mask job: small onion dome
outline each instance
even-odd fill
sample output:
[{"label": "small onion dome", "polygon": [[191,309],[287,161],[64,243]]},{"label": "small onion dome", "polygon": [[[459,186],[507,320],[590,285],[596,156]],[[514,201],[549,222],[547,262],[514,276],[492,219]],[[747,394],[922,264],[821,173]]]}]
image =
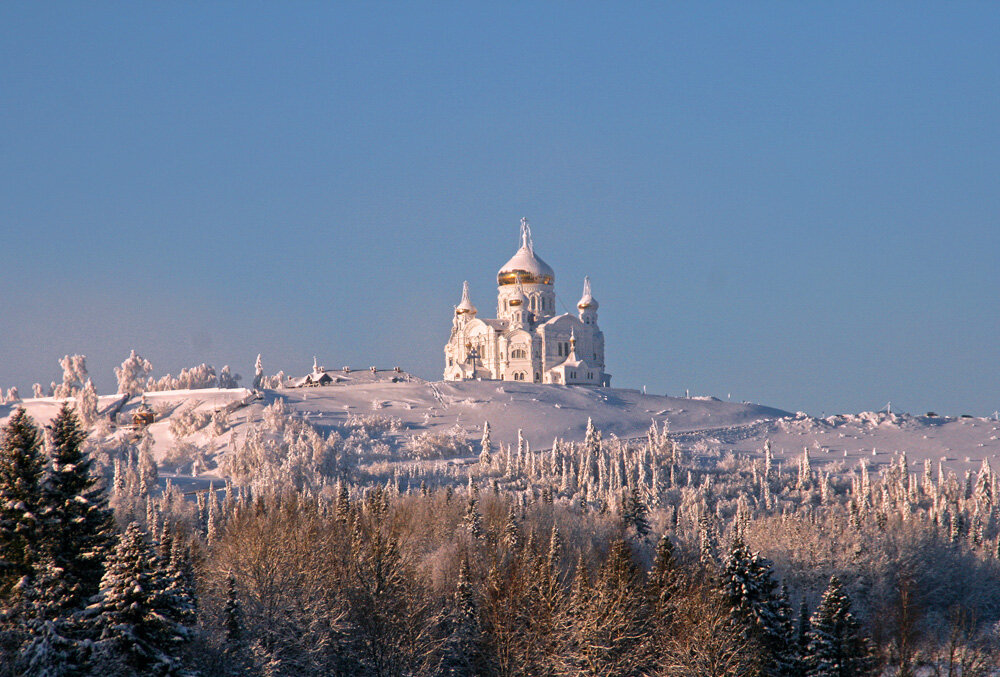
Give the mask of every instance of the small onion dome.
[{"label": "small onion dome", "polygon": [[588,309],[597,310],[599,306],[598,302],[592,296],[589,277],[585,277],[582,296],[577,305],[578,309],[583,310]]},{"label": "small onion dome", "polygon": [[513,294],[508,299],[509,306],[514,307],[519,307],[527,304],[528,299],[519,284]]},{"label": "small onion dome", "polygon": [[521,220],[521,246],[514,255],[498,272],[498,285],[502,286],[520,283],[527,284],[541,284],[550,285],[554,284],[554,272],[552,268],[534,253],[529,226],[526,219]]},{"label": "small onion dome", "polygon": [[477,313],[477,309],[472,303],[469,297],[469,290],[468,283],[466,280],[463,284],[463,290],[461,302],[455,309],[455,315],[462,315],[466,314],[470,315],[474,315]]}]

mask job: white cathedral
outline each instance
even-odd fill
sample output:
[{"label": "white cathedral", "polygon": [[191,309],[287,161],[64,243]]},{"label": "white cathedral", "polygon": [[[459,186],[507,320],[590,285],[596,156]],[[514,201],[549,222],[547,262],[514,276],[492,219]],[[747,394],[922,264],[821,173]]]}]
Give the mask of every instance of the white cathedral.
[{"label": "white cathedral", "polygon": [[480,319],[469,297],[468,283],[464,282],[461,303],[455,307],[451,335],[444,349],[446,362],[444,380],[489,379],[572,385],[610,386],[611,375],[605,372],[604,338],[597,321],[598,304],[591,294],[589,278],[585,278],[582,297],[577,304],[578,314],[556,314],[555,277],[553,269],[535,253],[529,226],[526,219],[521,219],[520,247],[514,255],[498,272],[497,319]]}]

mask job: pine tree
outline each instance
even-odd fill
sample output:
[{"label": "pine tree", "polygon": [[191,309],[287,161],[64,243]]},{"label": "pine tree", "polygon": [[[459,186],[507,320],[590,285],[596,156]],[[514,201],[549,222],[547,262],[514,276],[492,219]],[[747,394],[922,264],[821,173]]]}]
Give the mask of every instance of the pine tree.
[{"label": "pine tree", "polygon": [[[10,607],[1,615],[7,630],[6,644],[12,649],[8,657],[16,674],[29,676],[69,675],[74,673],[71,666],[79,662],[80,644],[70,636],[73,629],[64,614],[68,592],[63,582],[62,572],[45,553],[41,553],[31,577],[24,577],[16,589]],[[0,673],[7,674],[0,666]]]},{"label": "pine tree", "polygon": [[238,597],[235,577],[230,573],[227,578],[227,587],[226,602],[222,612],[226,631],[227,650],[237,649],[242,643],[244,634],[243,623],[243,609]]},{"label": "pine tree", "polygon": [[64,584],[70,593],[66,600],[67,606],[77,606],[97,593],[103,570],[103,563],[113,539],[113,513],[107,506],[107,497],[102,481],[91,473],[92,458],[82,450],[86,434],[82,429],[74,412],[68,404],[64,404],[49,427],[51,446],[51,464],[43,489],[44,544],[55,566],[63,571]]},{"label": "pine tree", "polygon": [[596,455],[600,453],[601,449],[601,434],[596,428],[591,418],[588,417],[585,433],[585,438],[584,445],[587,450],[588,454]]},{"label": "pine tree", "polygon": [[164,581],[164,607],[174,621],[185,626],[192,626],[195,620],[197,611],[196,585],[194,571],[189,548],[185,546],[178,540],[174,539],[170,548],[169,559],[161,560],[160,574]]},{"label": "pine tree", "polygon": [[338,485],[336,501],[336,515],[339,522],[346,524],[349,517],[351,507],[350,502],[349,490],[347,486],[342,480],[338,480]]},{"label": "pine tree", "polygon": [[800,657],[800,661],[804,663],[804,657],[808,654],[809,636],[811,630],[810,617],[808,610],[808,606],[805,596],[800,601],[800,607],[797,631],[797,651]]},{"label": "pine tree", "polygon": [[138,450],[137,459],[139,482],[139,495],[148,497],[155,487],[156,482],[158,478],[158,469],[153,456],[153,449],[155,442],[152,436],[148,430],[144,430],[141,437]]},{"label": "pine tree", "polygon": [[505,524],[503,532],[503,543],[509,550],[514,551],[518,548],[520,537],[515,506],[511,504]]},{"label": "pine tree", "polygon": [[638,538],[644,539],[649,532],[650,528],[648,520],[648,508],[645,504],[640,495],[637,487],[633,486],[630,491],[623,490],[622,495],[622,519],[626,526],[633,528]]},{"label": "pine tree", "polygon": [[651,664],[648,641],[650,625],[649,605],[641,581],[641,572],[634,560],[630,546],[623,539],[613,543],[593,585],[588,590],[575,593],[577,607],[583,597],[582,609],[575,609],[572,615],[573,635],[571,659],[575,673],[594,675],[634,675],[647,674]]},{"label": "pine tree", "polygon": [[733,542],[722,576],[721,590],[729,602],[735,619],[761,648],[765,654],[764,673],[770,677],[780,677],[794,674],[794,654],[792,647],[790,612],[777,593],[777,583],[773,580],[770,562],[751,551],[738,539]]},{"label": "pine tree", "polygon": [[482,633],[477,602],[470,578],[469,560],[463,557],[460,566],[457,584],[447,618],[444,624],[447,635],[442,647],[442,657],[435,674],[444,675],[471,676],[483,674]]},{"label": "pine tree", "polygon": [[482,517],[478,509],[478,502],[475,493],[470,491],[464,520],[466,528],[471,537],[475,540],[481,539],[483,535],[482,524]]},{"label": "pine tree", "polygon": [[489,468],[492,462],[492,445],[491,430],[489,422],[487,420],[484,425],[479,460],[480,464],[483,469]]},{"label": "pine tree", "polygon": [[717,564],[718,539],[716,529],[707,515],[704,514],[700,516],[698,523],[699,531],[699,557],[702,564],[709,569],[714,569]]},{"label": "pine tree", "polygon": [[655,553],[653,565],[648,575],[648,586],[655,610],[660,614],[664,612],[671,598],[677,591],[679,580],[678,564],[674,555],[674,546],[667,534],[663,534],[658,542]]},{"label": "pine tree", "polygon": [[210,546],[217,542],[220,526],[220,517],[222,509],[219,503],[218,494],[214,488],[214,484],[210,482],[207,505],[206,538],[206,542]]},{"label": "pine tree", "polygon": [[808,651],[806,659],[808,677],[860,677],[870,674],[874,667],[870,645],[861,633],[860,625],[851,613],[851,603],[838,578],[833,576],[819,606],[811,619]]},{"label": "pine tree", "polygon": [[804,489],[811,485],[811,466],[808,447],[805,447],[800,461],[797,485],[797,489]]},{"label": "pine tree", "polygon": [[30,577],[39,558],[39,545],[42,541],[42,525],[39,518],[42,507],[42,479],[44,467],[40,432],[22,407],[14,411],[0,433],[0,525],[0,599],[7,596],[13,587],[24,577]]},{"label": "pine tree", "polygon": [[226,589],[226,600],[222,612],[222,619],[225,632],[223,644],[223,651],[228,675],[243,675],[248,673],[246,662],[247,656],[246,636],[244,624],[244,614],[242,605],[239,599],[235,577],[231,573],[227,576]]},{"label": "pine tree", "polygon": [[133,522],[122,536],[108,559],[107,567],[101,582],[101,595],[97,605],[96,628],[99,635],[98,648],[103,662],[113,666],[123,661],[131,668],[143,674],[174,674],[179,666],[177,651],[188,636],[188,630],[174,619],[175,614],[162,577],[157,574],[159,564],[137,523]]}]

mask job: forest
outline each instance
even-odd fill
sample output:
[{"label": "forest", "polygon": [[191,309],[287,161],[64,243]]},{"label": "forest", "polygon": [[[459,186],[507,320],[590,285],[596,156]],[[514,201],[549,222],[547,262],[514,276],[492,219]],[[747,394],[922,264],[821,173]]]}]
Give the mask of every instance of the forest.
[{"label": "forest", "polygon": [[[83,421],[68,403],[45,428],[15,408],[0,435],[0,675],[624,675],[700,676],[995,675],[1000,661],[1000,485],[989,463],[962,478],[926,463],[914,473],[904,454],[876,471],[815,463],[806,450],[795,464],[776,464],[768,444],[758,456],[694,454],[654,424],[643,442],[607,439],[590,423],[583,443],[554,442],[551,449],[532,451],[523,439],[509,445],[493,443],[488,421],[479,440],[426,439],[415,442],[411,461],[388,463],[379,437],[394,424],[374,413],[324,437],[285,409],[278,398],[257,426],[225,454],[219,485],[187,495],[160,477],[147,434],[113,435],[99,422]],[[459,444],[479,452],[475,463],[423,463],[439,447]]]}]

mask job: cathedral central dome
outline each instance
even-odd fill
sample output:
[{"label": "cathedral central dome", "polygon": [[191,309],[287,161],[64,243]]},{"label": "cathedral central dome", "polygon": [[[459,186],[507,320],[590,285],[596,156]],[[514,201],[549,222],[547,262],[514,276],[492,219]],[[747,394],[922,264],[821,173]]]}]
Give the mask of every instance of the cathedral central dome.
[{"label": "cathedral central dome", "polygon": [[537,284],[554,285],[554,272],[552,268],[534,253],[529,226],[526,219],[521,220],[521,246],[514,255],[498,272],[498,285],[502,286],[520,283],[525,284]]}]

